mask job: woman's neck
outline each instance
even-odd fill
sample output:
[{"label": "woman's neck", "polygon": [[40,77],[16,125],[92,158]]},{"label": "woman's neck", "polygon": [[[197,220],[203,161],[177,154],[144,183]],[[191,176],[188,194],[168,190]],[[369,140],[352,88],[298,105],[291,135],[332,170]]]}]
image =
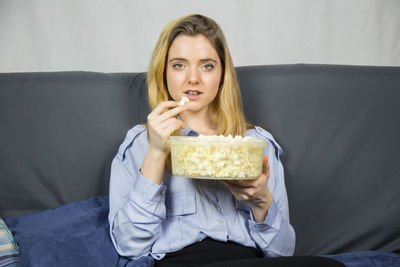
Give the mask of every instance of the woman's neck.
[{"label": "woman's neck", "polygon": [[189,128],[203,135],[218,135],[217,126],[216,124],[211,121],[210,117],[207,112],[195,112],[185,111],[180,114],[180,118],[187,124]]}]

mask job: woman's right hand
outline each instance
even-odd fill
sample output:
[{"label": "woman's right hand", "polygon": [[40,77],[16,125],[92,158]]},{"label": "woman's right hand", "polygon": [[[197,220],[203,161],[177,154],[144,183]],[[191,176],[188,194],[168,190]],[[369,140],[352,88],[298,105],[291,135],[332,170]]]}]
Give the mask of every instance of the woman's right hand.
[{"label": "woman's right hand", "polygon": [[149,149],[166,156],[169,152],[168,140],[171,134],[175,131],[179,129],[184,129],[185,127],[184,123],[175,117],[181,112],[187,110],[187,105],[179,106],[179,102],[173,101],[165,101],[167,102],[162,102],[156,107],[153,110],[147,117],[147,121],[149,136]]}]

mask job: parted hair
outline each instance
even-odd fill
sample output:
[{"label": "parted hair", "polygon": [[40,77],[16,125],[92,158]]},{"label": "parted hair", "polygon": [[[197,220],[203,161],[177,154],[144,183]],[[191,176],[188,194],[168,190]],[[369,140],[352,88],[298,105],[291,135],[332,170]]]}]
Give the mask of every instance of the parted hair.
[{"label": "parted hair", "polygon": [[182,17],[167,24],[161,33],[154,49],[149,66],[147,77],[148,87],[148,93],[150,109],[152,110],[160,103],[164,101],[173,100],[169,94],[166,81],[166,63],[169,50],[173,42],[178,35],[196,36],[200,34],[206,37],[211,43],[217,52],[221,62],[222,68],[221,80],[216,98],[210,104],[210,119],[217,125],[218,133],[224,135],[239,135],[244,136],[248,126],[243,113],[243,106],[238,81],[229,50],[223,33],[221,29],[215,21],[205,16],[197,14],[194,14]]}]

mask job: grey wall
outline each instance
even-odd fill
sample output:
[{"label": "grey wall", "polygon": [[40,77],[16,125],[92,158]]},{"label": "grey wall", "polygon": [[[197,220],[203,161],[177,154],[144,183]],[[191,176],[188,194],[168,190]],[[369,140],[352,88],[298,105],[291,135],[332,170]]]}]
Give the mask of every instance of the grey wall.
[{"label": "grey wall", "polygon": [[200,13],[210,16],[218,22],[225,32],[236,66],[269,64],[313,63],[400,66],[400,0],[394,0],[251,0],[245,1],[215,0],[174,0],[164,1],[148,0],[144,1],[130,0],[0,0],[0,72],[79,70],[118,72],[146,71],[151,52],[162,28],[171,20],[190,13]]}]

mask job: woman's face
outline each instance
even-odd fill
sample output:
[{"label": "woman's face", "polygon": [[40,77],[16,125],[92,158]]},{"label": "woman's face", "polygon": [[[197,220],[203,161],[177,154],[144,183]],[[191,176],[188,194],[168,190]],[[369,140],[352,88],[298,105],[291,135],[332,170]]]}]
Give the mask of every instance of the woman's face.
[{"label": "woman's face", "polygon": [[209,40],[204,36],[200,34],[195,36],[180,35],[176,37],[171,46],[167,57],[166,78],[168,90],[173,100],[180,101],[182,96],[186,96],[190,101],[188,104],[189,110],[193,112],[204,111],[208,112],[208,107],[217,95],[220,83],[222,68],[219,56]]}]

